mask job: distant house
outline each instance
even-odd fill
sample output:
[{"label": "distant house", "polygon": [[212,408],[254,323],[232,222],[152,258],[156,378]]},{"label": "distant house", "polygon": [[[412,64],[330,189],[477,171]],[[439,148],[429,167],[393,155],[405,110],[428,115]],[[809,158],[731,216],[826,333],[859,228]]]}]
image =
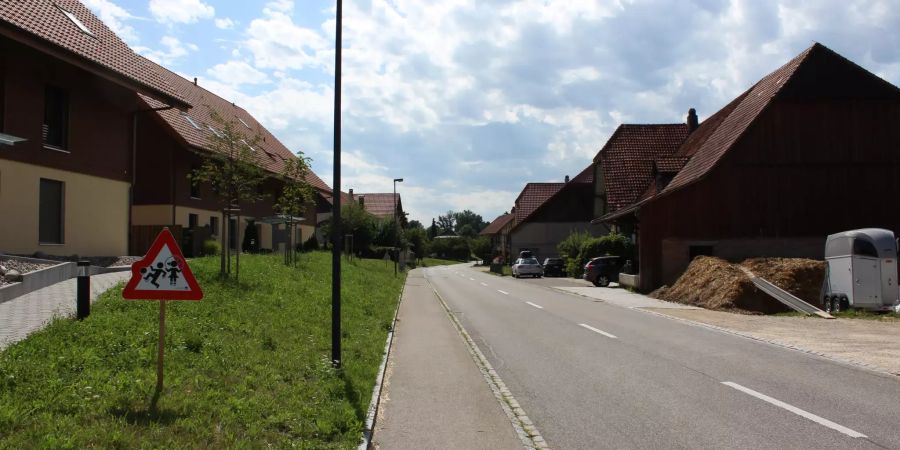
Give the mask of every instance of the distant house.
[{"label": "distant house", "polygon": [[351,189],[350,194],[354,201],[357,201],[368,212],[378,218],[390,220],[396,215],[401,224],[405,225],[406,221],[406,215],[403,210],[401,196],[399,193],[359,193],[353,194]]},{"label": "distant house", "polygon": [[175,113],[190,107],[190,102],[162,80],[155,67],[137,55],[81,3],[75,0],[0,1],[0,142],[13,145],[0,145],[0,251],[15,253],[43,253],[59,255],[125,255],[128,248],[130,204],[134,180],[133,125],[145,112],[147,105],[137,94],[172,108]]},{"label": "distant house", "polygon": [[593,211],[593,166],[589,166],[573,178],[563,183],[528,183],[515,201],[514,216],[508,233],[509,253],[514,258],[520,251],[530,250],[539,258],[553,257],[558,255],[557,245],[570,234],[577,231],[585,231],[595,235],[607,234],[608,228],[603,225],[592,225]]},{"label": "distant house", "polygon": [[797,256],[822,258],[825,235],[845,230],[872,226],[900,230],[900,211],[889,203],[900,195],[900,89],[817,43],[751,87],[705,121],[670,156],[656,160],[657,176],[648,181],[643,193],[629,205],[620,206],[595,219],[596,223],[612,224],[634,230],[638,247],[639,287],[645,291],[674,281],[695,255],[713,255],[733,260],[757,256]]},{"label": "distant house", "polygon": [[506,213],[499,216],[484,228],[478,235],[489,238],[491,241],[492,254],[500,257],[502,261],[507,261],[509,257],[508,236],[509,226],[514,218],[514,214],[510,213]]},{"label": "distant house", "polygon": [[[281,179],[285,163],[297,157],[244,109],[203,88],[196,80],[190,81],[154,63],[147,61],[160,75],[163,81],[195,106],[186,112],[160,106],[148,99],[146,108],[156,110],[138,118],[135,125],[137,139],[134,193],[134,204],[131,221],[133,226],[177,225],[197,233],[202,230],[216,240],[221,237],[222,225],[221,201],[208,186],[192,184],[188,178],[191,172],[201,166],[206,153],[211,151],[209,136],[220,131],[210,115],[214,112],[225,120],[230,121],[249,139],[258,134],[260,139],[252,149],[258,165],[267,172],[268,177],[261,187],[262,199],[252,204],[242,204],[229,225],[228,245],[233,249],[239,247],[247,225],[252,221],[259,237],[258,248],[265,250],[282,250],[288,241],[288,226],[284,217],[278,217],[274,205],[281,193],[283,183]],[[306,180],[314,189],[315,200],[306,207],[304,216],[299,218],[291,242],[301,243],[313,236],[316,230],[318,212],[329,210],[324,198],[331,195],[331,189],[314,173],[310,172]],[[141,254],[149,242],[137,242],[133,239],[131,252]]]}]

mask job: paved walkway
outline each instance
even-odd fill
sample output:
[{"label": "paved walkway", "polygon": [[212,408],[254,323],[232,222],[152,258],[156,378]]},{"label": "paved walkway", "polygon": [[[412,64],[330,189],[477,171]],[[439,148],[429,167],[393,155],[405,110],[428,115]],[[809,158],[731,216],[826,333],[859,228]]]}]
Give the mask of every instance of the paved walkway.
[{"label": "paved walkway", "polygon": [[583,287],[553,286],[554,289],[576,294],[620,306],[632,308],[649,308],[672,309],[699,309],[697,307],[655,299],[619,288]]},{"label": "paved walkway", "polygon": [[405,449],[425,450],[430,449],[521,449],[523,445],[481,372],[476,366],[465,344],[423,275],[422,268],[410,271],[401,303],[394,342],[388,365],[388,375],[382,396],[382,402],[374,436],[374,444],[382,450]]},{"label": "paved walkway", "polygon": [[[76,309],[76,279],[73,278],[41,289],[0,304],[0,350],[22,339],[45,326],[55,317],[63,317],[74,316]],[[91,276],[91,300],[93,301],[101,294],[131,276],[131,271],[125,271]]]}]

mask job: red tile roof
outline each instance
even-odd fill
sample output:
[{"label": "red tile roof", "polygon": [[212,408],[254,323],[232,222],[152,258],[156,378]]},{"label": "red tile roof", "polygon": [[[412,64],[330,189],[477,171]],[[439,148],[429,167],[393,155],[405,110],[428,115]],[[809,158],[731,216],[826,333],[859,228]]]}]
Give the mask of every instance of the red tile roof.
[{"label": "red tile roof", "polygon": [[[358,202],[361,197],[363,200],[365,210],[376,217],[385,218],[392,218],[394,214],[394,201],[397,205],[397,212],[402,214],[402,204],[400,194],[386,193],[354,193],[354,200]],[[396,198],[393,202],[391,198]]]},{"label": "red tile roof", "polygon": [[504,214],[499,216],[481,231],[479,234],[483,236],[487,236],[499,233],[514,217],[514,214]]},{"label": "red tile roof", "polygon": [[611,212],[635,202],[647,188],[652,180],[654,161],[671,156],[684,141],[688,134],[687,126],[683,124],[667,124],[645,125],[624,124],[619,126],[594,159],[601,163],[607,195],[607,205]]},{"label": "red tile roof", "polygon": [[[514,212],[516,219],[514,228],[527,221],[541,210],[546,205],[550,204],[552,200],[569,192],[572,187],[577,186],[582,186],[593,183],[594,177],[594,165],[589,165],[567,183],[557,183],[562,185],[554,192],[546,197],[535,207],[529,211],[525,211],[521,216],[519,212],[524,210],[519,207],[519,203],[517,199],[517,207]],[[532,199],[537,202],[537,195]],[[520,197],[525,193],[524,189]],[[558,184],[556,183],[545,183],[548,184]]]},{"label": "red tile roof", "polygon": [[[178,94],[192,103],[194,107],[185,112],[174,109],[158,111],[159,116],[189,145],[199,148],[209,150],[209,137],[212,133],[208,126],[217,127],[210,115],[213,111],[226,120],[232,122],[235,127],[249,138],[258,132],[261,139],[255,147],[259,165],[273,174],[282,174],[286,160],[296,159],[296,155],[290,150],[251,115],[245,110],[169,70],[146,59],[158,71],[166,82],[175,89]],[[315,188],[324,192],[330,192],[331,188],[314,173],[310,171],[306,180]],[[186,117],[190,117],[201,129],[194,127]],[[154,102],[148,100],[148,105],[154,107]]]},{"label": "red tile roof", "polygon": [[[61,55],[73,55],[79,60],[87,60],[89,68],[126,82],[141,92],[156,98],[185,107],[190,106],[162,78],[158,72],[144,59],[140,57],[85,6],[77,0],[9,0],[0,2],[0,29],[8,27],[19,32],[24,32],[23,38],[27,36],[36,37],[40,43],[49,44],[49,48],[59,51]],[[84,32],[64,14],[61,9],[71,13],[91,31],[90,35]]]},{"label": "red tile roof", "polygon": [[565,186],[566,183],[527,183],[515,202],[515,211],[514,213],[516,225],[525,221],[535,210],[556,193]]}]

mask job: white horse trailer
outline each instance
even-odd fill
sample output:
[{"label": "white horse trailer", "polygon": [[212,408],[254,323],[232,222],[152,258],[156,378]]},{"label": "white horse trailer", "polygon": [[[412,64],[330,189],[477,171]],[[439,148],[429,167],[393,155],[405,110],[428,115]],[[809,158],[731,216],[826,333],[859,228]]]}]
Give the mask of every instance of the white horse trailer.
[{"label": "white horse trailer", "polygon": [[898,288],[897,243],[893,232],[882,229],[868,228],[843,232],[828,236],[825,248],[825,258],[828,266],[823,297],[823,302],[827,312],[837,312],[850,308],[857,308],[876,311],[888,311],[900,300],[900,288]]}]

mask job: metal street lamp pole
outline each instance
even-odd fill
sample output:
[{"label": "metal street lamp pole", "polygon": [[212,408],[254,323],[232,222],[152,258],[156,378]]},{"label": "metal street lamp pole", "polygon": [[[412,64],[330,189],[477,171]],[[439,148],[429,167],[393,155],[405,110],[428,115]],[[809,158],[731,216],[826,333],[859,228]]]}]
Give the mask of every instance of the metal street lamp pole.
[{"label": "metal street lamp pole", "polygon": [[396,253],[395,262],[394,260],[395,278],[398,272],[399,252],[398,246],[399,234],[399,225],[397,215],[397,206],[396,183],[399,182],[403,182],[403,178],[395,178],[393,181],[393,195],[392,199],[393,203],[393,213],[395,229],[395,233],[394,246]]},{"label": "metal street lamp pole", "polygon": [[341,179],[341,67],[342,33],[342,0],[336,0],[336,29],[334,99],[334,133],[333,166],[333,204],[332,227],[332,348],[332,363],[335,368],[341,368],[341,246],[343,233],[341,231],[341,197],[340,193]]}]

